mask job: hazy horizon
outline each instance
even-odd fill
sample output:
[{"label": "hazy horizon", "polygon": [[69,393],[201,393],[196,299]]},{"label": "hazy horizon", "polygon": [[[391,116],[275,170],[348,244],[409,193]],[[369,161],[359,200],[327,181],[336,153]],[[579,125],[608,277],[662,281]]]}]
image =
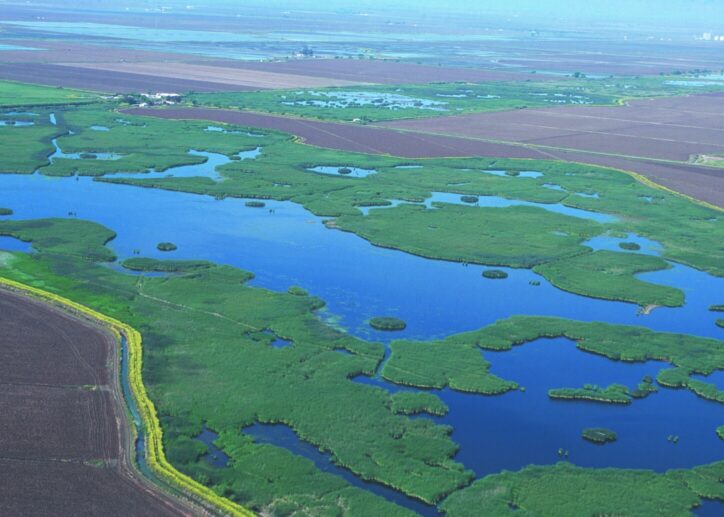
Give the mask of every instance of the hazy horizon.
[{"label": "hazy horizon", "polygon": [[[233,0],[132,0],[123,4],[110,0],[81,0],[74,3],[74,8],[85,9],[100,9],[117,11],[132,10],[169,10],[180,12],[196,12],[206,9],[211,14],[238,12],[251,8],[261,8],[297,11],[328,12],[341,11],[385,15],[404,14],[412,19],[424,19],[430,15],[454,17],[463,14],[469,17],[489,20],[497,18],[509,22],[528,22],[544,27],[551,27],[559,23],[632,24],[647,28],[661,26],[719,32],[724,33],[724,2],[713,0],[592,0],[585,2],[566,0],[515,0],[511,1],[495,0],[484,2],[473,0],[459,0],[453,3],[436,0],[398,0],[391,2],[376,0],[331,0],[322,4],[309,0],[248,0],[241,5]],[[67,1],[52,0],[21,2],[9,0],[0,0],[0,4],[31,6],[62,6],[68,8]]]}]

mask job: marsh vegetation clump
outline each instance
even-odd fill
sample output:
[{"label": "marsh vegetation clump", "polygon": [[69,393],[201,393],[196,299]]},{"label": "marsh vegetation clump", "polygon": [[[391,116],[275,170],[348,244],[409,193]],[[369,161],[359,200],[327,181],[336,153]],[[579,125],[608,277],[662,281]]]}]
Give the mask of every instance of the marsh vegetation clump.
[{"label": "marsh vegetation clump", "polygon": [[423,413],[439,416],[444,416],[449,411],[447,406],[436,394],[425,392],[402,391],[391,395],[391,409],[394,414],[415,415]]},{"label": "marsh vegetation clump", "polygon": [[630,251],[637,251],[641,249],[641,247],[639,244],[632,242],[622,242],[618,244],[621,249],[622,249]]},{"label": "marsh vegetation clump", "polygon": [[14,214],[13,210],[8,208],[4,208],[0,207],[0,216],[9,216]]},{"label": "marsh vegetation clump", "polygon": [[638,399],[644,398],[653,393],[658,391],[657,387],[653,385],[653,378],[647,375],[643,379],[641,383],[630,393],[631,397]]},{"label": "marsh vegetation clump", "polygon": [[288,293],[295,296],[308,296],[308,293],[309,294],[307,290],[301,287],[297,286],[292,286],[288,288]]},{"label": "marsh vegetation clump", "polygon": [[399,331],[404,330],[407,326],[406,322],[400,319],[393,317],[376,317],[369,320],[369,325],[373,328],[377,330],[384,331]]},{"label": "marsh vegetation clump", "polygon": [[582,435],[583,438],[591,442],[599,444],[603,444],[613,442],[617,440],[617,435],[614,431],[604,428],[588,428],[583,430]]},{"label": "marsh vegetation clump", "polygon": [[461,196],[461,201],[465,203],[472,204],[476,204],[479,200],[480,199],[476,196],[468,195],[463,195],[465,196]]},{"label": "marsh vegetation clump", "polygon": [[507,272],[500,270],[485,270],[487,271],[483,271],[482,276],[489,279],[505,279],[509,276]]},{"label": "marsh vegetation clump", "polygon": [[98,157],[95,154],[91,153],[82,153],[78,156],[82,159],[87,160],[94,160]]},{"label": "marsh vegetation clump", "polygon": [[171,242],[162,242],[157,245],[157,249],[160,251],[165,252],[169,252],[174,251],[178,249],[177,245]]},{"label": "marsh vegetation clump", "polygon": [[342,175],[348,175],[352,173],[352,169],[348,167],[342,167],[338,169],[338,173]]},{"label": "marsh vegetation clump", "polygon": [[710,311],[717,312],[724,312],[724,304],[718,304],[716,305],[711,305],[709,308]]},{"label": "marsh vegetation clump", "polygon": [[266,206],[267,205],[263,202],[259,201],[247,201],[245,204],[246,207],[257,208],[262,208]]},{"label": "marsh vegetation clump", "polygon": [[548,391],[548,396],[553,399],[562,400],[585,400],[595,402],[618,404],[631,404],[631,397],[628,389],[625,385],[616,384],[603,388],[597,385],[591,384],[587,384],[582,388],[564,388],[552,389]]}]

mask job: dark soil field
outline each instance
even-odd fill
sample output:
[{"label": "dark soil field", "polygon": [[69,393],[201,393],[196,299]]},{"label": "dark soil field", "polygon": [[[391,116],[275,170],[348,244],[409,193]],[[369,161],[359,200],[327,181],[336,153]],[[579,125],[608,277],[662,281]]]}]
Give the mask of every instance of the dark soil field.
[{"label": "dark soil field", "polygon": [[59,40],[34,39],[30,41],[22,39],[9,39],[2,42],[6,44],[32,48],[37,50],[6,50],[0,53],[0,63],[42,63],[49,64],[62,63],[113,62],[166,61],[179,61],[189,57],[183,54],[104,46],[100,44],[88,44]]},{"label": "dark soil field", "polygon": [[[478,69],[432,66],[381,60],[337,59],[306,59],[277,62],[226,61],[214,62],[220,66],[225,66],[269,72],[293,74],[334,79],[381,84],[421,84],[433,82],[471,82],[516,81],[531,79],[531,74]],[[536,80],[549,79],[561,79],[553,76],[535,76]]]},{"label": "dark soil field", "polygon": [[310,145],[363,153],[382,154],[413,158],[456,156],[482,156],[528,158],[546,158],[545,154],[522,146],[504,145],[459,138],[399,131],[360,125],[315,121],[249,112],[204,108],[171,108],[162,110],[145,108],[134,108],[126,111],[131,114],[153,116],[171,119],[185,119],[206,120],[288,132],[297,136]]},{"label": "dark soil field", "polygon": [[109,333],[34,300],[0,289],[0,415],[0,515],[150,515],[182,515],[190,512],[181,502],[159,493],[132,469],[128,449],[132,446],[122,400],[118,394],[115,340]]},{"label": "dark soil field", "polygon": [[239,87],[243,89],[251,88],[258,89],[318,88],[334,86],[348,86],[356,84],[350,81],[258,70],[214,65],[171,62],[139,62],[137,63],[95,63],[75,64],[75,66],[93,70],[100,74],[107,71],[117,73],[125,73],[152,76],[158,78],[198,81],[204,81],[220,85],[219,88],[225,89],[229,86]]},{"label": "dark soil field", "polygon": [[[132,109],[129,113],[175,119],[187,119],[206,120],[284,131],[296,135],[308,144],[342,150],[378,154],[386,154],[412,158],[478,156],[518,158],[553,159],[593,164],[636,172],[666,187],[717,206],[724,207],[724,170],[683,163],[667,163],[645,158],[590,153],[583,150],[529,147],[523,142],[498,143],[467,137],[458,137],[411,130],[400,131],[388,128],[305,120],[240,111],[199,108],[176,108],[172,109]],[[701,97],[690,97],[690,109],[699,109],[706,103]],[[521,116],[522,112],[495,113],[483,116],[507,115],[511,114]],[[671,107],[685,99],[666,99]],[[413,125],[420,121],[402,121],[393,125]],[[659,105],[661,112],[669,112],[662,99]],[[558,108],[552,111],[571,111],[577,108]],[[581,108],[593,110],[610,110],[615,108]],[[637,111],[626,111],[639,117],[643,114]],[[465,126],[457,121],[459,127],[464,132]],[[455,117],[458,121],[467,117]],[[716,116],[707,116],[713,121]],[[661,143],[662,150],[668,147]],[[722,97],[715,97],[717,103]],[[702,114],[702,121],[708,118]],[[625,111],[630,108],[617,108]]]},{"label": "dark soil field", "polygon": [[238,85],[224,84],[213,82],[119,72],[58,65],[54,64],[30,63],[0,63],[0,79],[52,86],[59,86],[108,93],[161,92],[186,92],[190,91],[203,92],[238,91],[256,89]]},{"label": "dark soil field", "polygon": [[724,94],[708,94],[705,95],[634,101],[625,106],[601,107],[561,107],[510,111],[439,118],[398,121],[382,124],[389,127],[448,135],[513,142],[566,149],[687,162],[694,155],[724,153]]}]

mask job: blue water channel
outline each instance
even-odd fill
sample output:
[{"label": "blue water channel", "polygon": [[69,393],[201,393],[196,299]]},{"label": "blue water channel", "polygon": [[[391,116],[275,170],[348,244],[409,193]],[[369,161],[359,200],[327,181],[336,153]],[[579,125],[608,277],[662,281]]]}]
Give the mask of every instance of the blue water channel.
[{"label": "blue water channel", "polygon": [[[360,337],[385,342],[395,338],[431,339],[478,328],[515,314],[550,315],[586,321],[603,321],[720,338],[724,333],[713,324],[718,315],[707,308],[723,301],[724,280],[678,264],[669,270],[639,275],[642,280],[680,287],[686,294],[685,307],[656,309],[649,316],[640,316],[636,305],[585,298],[558,290],[532,271],[504,268],[510,278],[493,282],[481,277],[484,267],[424,259],[398,251],[378,248],[350,233],[327,229],[319,218],[292,202],[266,201],[268,211],[247,207],[245,199],[216,200],[212,197],[104,183],[87,178],[54,178],[38,175],[0,175],[0,206],[14,209],[14,215],[1,220],[66,217],[68,213],[106,225],[119,235],[108,244],[122,260],[139,248],[143,257],[205,259],[251,271],[256,275],[252,285],[282,291],[295,284],[328,301],[320,316]],[[435,419],[454,427],[453,438],[461,447],[456,459],[480,475],[531,464],[556,462],[559,447],[569,451],[571,461],[579,465],[654,468],[690,467],[724,458],[724,444],[714,432],[721,423],[721,406],[696,397],[688,391],[663,390],[627,407],[548,400],[547,389],[595,383],[604,386],[617,382],[633,387],[646,375],[656,375],[661,363],[623,364],[578,351],[566,340],[541,340],[504,353],[485,352],[495,374],[518,382],[527,389],[495,397],[461,394],[446,390],[438,392],[451,409],[447,416]],[[610,427],[619,433],[618,442],[597,447],[579,438],[582,428],[594,426]],[[365,321],[380,314],[401,317],[408,325],[405,331],[392,334],[371,330]],[[625,242],[639,241],[646,252],[659,253],[658,244],[630,234]],[[592,240],[591,247],[604,250],[622,240],[608,236]],[[155,249],[157,242],[176,242],[178,251],[164,254]],[[28,251],[14,240],[2,239],[0,249]],[[371,389],[400,389],[378,379],[355,379],[378,385]],[[681,436],[676,446],[665,439],[670,433]],[[384,490],[374,485],[367,488],[384,497]],[[403,499],[410,508],[417,503]]]}]

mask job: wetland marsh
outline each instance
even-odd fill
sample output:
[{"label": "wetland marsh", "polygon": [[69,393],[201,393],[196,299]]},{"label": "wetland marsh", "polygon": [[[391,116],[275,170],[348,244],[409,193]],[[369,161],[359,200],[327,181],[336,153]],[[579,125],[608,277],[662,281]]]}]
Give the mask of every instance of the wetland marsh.
[{"label": "wetland marsh", "polygon": [[[721,412],[717,379],[723,369],[721,332],[709,307],[722,303],[721,214],[637,183],[619,172],[570,164],[479,159],[427,160],[418,169],[397,158],[326,151],[294,143],[285,135],[246,128],[210,131],[205,123],[159,121],[128,116],[133,126],[115,123],[116,113],[84,108],[56,111],[58,126],[6,127],[0,131],[31,131],[49,157],[55,140],[67,153],[121,154],[119,160],[43,159],[43,152],[26,155],[17,171],[37,173],[0,175],[0,205],[13,210],[0,220],[1,248],[14,253],[0,268],[0,274],[56,290],[136,325],[144,335],[146,384],[159,409],[171,462],[243,505],[282,511],[279,499],[296,490],[288,505],[327,512],[342,495],[362,514],[435,514],[437,502],[452,516],[459,497],[474,497],[479,486],[513,476],[522,484],[528,474],[497,474],[537,464],[553,478],[577,475],[574,467],[555,466],[563,448],[573,466],[653,470],[646,476],[677,491],[678,504],[693,506],[708,491],[683,488],[669,469],[690,469],[721,460],[724,444],[717,435]],[[548,390],[622,384],[634,391],[647,376],[655,379],[666,370],[657,392],[623,405],[552,400]],[[580,439],[583,428],[614,428],[619,440],[602,448]],[[143,138],[171,130],[180,138],[160,143],[162,159],[143,151]],[[624,325],[599,344],[594,331],[567,320]],[[390,333],[370,327],[367,322],[381,314],[406,326]],[[505,329],[501,335],[525,334],[524,344],[507,351],[495,329]],[[699,362],[686,360],[672,352],[674,344],[696,347]],[[631,340],[643,340],[652,348],[625,358]],[[517,330],[516,315],[551,316],[556,320],[530,320]],[[470,392],[493,378],[496,396]],[[411,371],[400,359],[419,365],[417,380],[394,372]],[[482,275],[493,266],[507,279],[487,282]],[[565,287],[571,272],[588,277],[574,289]],[[644,506],[653,490],[641,485],[636,495]],[[262,153],[246,161],[231,157],[261,148]],[[230,392],[249,394],[242,405],[227,397]],[[513,170],[519,175],[480,174],[480,170]],[[621,242],[637,242],[639,250],[620,250]],[[314,166],[335,169],[335,174],[309,172]],[[156,246],[172,242],[176,250],[164,253]],[[478,348],[466,333],[482,332]],[[123,261],[136,272],[124,272],[113,264]],[[678,216],[678,231],[663,231]],[[187,398],[189,382],[202,388]],[[127,128],[126,140],[108,137]],[[350,178],[357,169],[376,173]],[[552,180],[566,191],[545,188]],[[335,467],[320,469],[329,456]],[[665,437],[680,436],[675,447]],[[598,197],[575,196],[592,190]],[[647,194],[656,202],[640,203]]]}]

